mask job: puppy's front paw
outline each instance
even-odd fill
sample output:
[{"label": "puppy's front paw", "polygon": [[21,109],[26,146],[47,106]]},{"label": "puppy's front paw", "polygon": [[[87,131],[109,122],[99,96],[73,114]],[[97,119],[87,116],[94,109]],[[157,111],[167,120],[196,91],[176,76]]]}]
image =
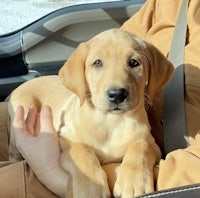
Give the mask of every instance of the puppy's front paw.
[{"label": "puppy's front paw", "polygon": [[63,150],[61,157],[61,163],[63,168],[69,173],[70,177],[70,186],[66,189],[70,191],[67,192],[67,197],[72,198],[70,197],[77,198],[107,198],[111,197],[111,195],[108,184],[107,180],[107,176],[105,172],[102,168],[99,162],[97,157],[92,149],[86,145],[81,143],[76,143],[68,141],[64,139],[61,139],[61,146]]},{"label": "puppy's front paw", "polygon": [[74,175],[71,177],[72,181],[72,188],[71,186],[72,191],[72,195],[69,195],[68,193],[67,197],[80,198],[110,198],[111,196],[111,195],[107,182],[107,178],[105,174],[106,173],[100,174],[96,173],[94,176],[94,178],[91,178],[84,174]]},{"label": "puppy's front paw", "polygon": [[114,186],[114,191],[113,193],[115,197],[127,198],[131,198],[144,194],[148,193],[153,192],[154,188],[153,179],[153,174],[148,170],[142,169],[142,167],[139,168],[141,169],[133,169],[132,167],[124,166],[126,165],[122,165],[118,168],[117,173],[117,178],[116,182]]},{"label": "puppy's front paw", "polygon": [[81,196],[81,198],[83,197],[92,198],[111,198],[111,194],[110,192],[107,184],[101,185],[103,184],[99,184],[92,182],[87,182],[86,180],[87,188],[86,192],[84,192],[85,194],[85,196]]}]

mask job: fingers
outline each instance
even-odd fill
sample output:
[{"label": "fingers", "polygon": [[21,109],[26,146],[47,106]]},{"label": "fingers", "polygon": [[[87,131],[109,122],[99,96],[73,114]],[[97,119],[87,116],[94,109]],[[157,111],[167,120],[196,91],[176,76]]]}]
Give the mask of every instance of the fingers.
[{"label": "fingers", "polygon": [[16,111],[13,123],[14,131],[17,132],[22,132],[29,135],[33,136],[37,136],[39,134],[40,130],[40,117],[38,113],[32,108],[30,108],[27,116],[25,120],[24,115],[25,112],[23,106],[20,105],[16,110]]},{"label": "fingers", "polygon": [[14,126],[15,130],[20,131],[24,131],[26,130],[26,126],[24,120],[24,110],[23,106],[18,106],[18,108],[17,108],[13,122],[13,128]]},{"label": "fingers", "polygon": [[41,111],[40,114],[40,131],[43,132],[50,133],[55,132],[55,130],[53,124],[53,117],[51,108],[48,106],[44,106]]},{"label": "fingers", "polygon": [[34,136],[38,136],[40,133],[40,115],[38,112],[36,115],[36,119],[34,127]]},{"label": "fingers", "polygon": [[31,136],[35,136],[35,125],[37,122],[37,115],[36,111],[32,108],[30,108],[26,119],[25,122],[27,130],[27,131]]},{"label": "fingers", "polygon": [[21,150],[21,145],[25,142],[25,138],[26,139],[28,135],[26,125],[24,119],[24,110],[23,106],[18,106],[18,108],[16,110],[15,116],[13,122],[13,128],[14,130],[16,143],[16,147],[20,150]]},{"label": "fingers", "polygon": [[32,136],[37,136],[42,132],[50,133],[55,132],[55,130],[53,124],[53,117],[51,109],[49,106],[46,106],[42,107],[40,114],[36,112],[33,108],[30,108],[26,119],[24,119],[24,110],[23,106],[19,106],[16,111],[15,117],[14,118],[13,125],[15,129],[15,131],[19,131],[24,132]]},{"label": "fingers", "polygon": [[36,112],[33,108],[30,108],[27,116],[25,120],[24,115],[25,112],[23,106],[18,106],[18,108],[16,110],[15,116],[14,118],[13,125],[15,132],[22,132],[26,134],[28,134],[32,136],[36,136],[39,130],[39,126],[38,121],[39,119],[37,118],[38,116]]}]

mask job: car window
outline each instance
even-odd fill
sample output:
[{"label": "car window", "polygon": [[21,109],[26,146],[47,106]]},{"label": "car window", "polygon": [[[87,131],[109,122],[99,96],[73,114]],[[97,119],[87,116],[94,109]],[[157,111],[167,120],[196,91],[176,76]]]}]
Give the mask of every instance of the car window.
[{"label": "car window", "polygon": [[80,4],[84,4],[100,2],[105,2],[120,1],[118,0],[28,0],[24,1],[20,0],[0,0],[0,35],[9,33],[17,30],[25,26],[54,11],[61,8],[74,5]]}]

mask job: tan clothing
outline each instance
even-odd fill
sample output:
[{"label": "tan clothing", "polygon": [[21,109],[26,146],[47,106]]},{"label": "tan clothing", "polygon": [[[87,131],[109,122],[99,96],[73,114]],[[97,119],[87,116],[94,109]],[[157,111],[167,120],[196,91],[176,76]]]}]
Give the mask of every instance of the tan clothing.
[{"label": "tan clothing", "polygon": [[0,162],[0,178],[1,176],[0,183],[0,195],[1,197],[12,198],[42,198],[46,197],[50,198],[54,198],[58,197],[51,192],[42,184],[41,184],[28,165],[25,161],[21,161],[23,162],[14,163],[8,162]]},{"label": "tan clothing", "polygon": [[9,137],[8,127],[9,121],[7,107],[7,103],[5,102],[0,102],[0,161],[3,161],[8,160],[8,149],[9,139],[8,135]]},{"label": "tan clothing", "polygon": [[[200,158],[199,160],[200,152],[200,96],[200,33],[200,25],[199,21],[200,17],[200,0],[190,0],[188,3],[188,26],[187,41],[185,49],[185,106],[189,141],[191,145],[189,149],[175,151],[169,154],[166,159],[161,161],[158,178],[157,189],[162,189],[196,183],[200,183]],[[161,50],[166,57],[168,56],[174,29],[176,21],[182,1],[180,0],[147,0],[147,1],[139,12],[122,25],[122,28],[139,36],[146,40],[151,42]],[[155,99],[155,112],[151,112],[150,120],[152,125],[152,132],[162,149],[163,147],[163,135],[162,128],[160,124],[160,121],[162,117],[162,94]]]}]

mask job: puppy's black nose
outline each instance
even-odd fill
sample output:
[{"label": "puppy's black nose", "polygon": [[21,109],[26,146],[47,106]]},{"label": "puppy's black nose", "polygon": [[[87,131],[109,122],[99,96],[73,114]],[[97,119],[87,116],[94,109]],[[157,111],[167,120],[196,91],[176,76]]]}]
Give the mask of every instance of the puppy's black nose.
[{"label": "puppy's black nose", "polygon": [[123,88],[112,88],[108,90],[107,91],[107,97],[110,102],[117,104],[119,104],[125,101],[125,100],[128,96],[128,90]]}]

